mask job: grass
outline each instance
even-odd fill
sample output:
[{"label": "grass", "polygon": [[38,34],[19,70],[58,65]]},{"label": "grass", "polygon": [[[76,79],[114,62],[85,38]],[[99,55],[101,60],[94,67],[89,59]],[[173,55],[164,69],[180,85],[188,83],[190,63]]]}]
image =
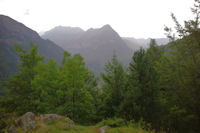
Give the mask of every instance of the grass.
[{"label": "grass", "polygon": [[[61,120],[48,123],[46,123],[42,122],[39,118],[36,118],[37,122],[36,129],[31,133],[97,133],[97,128],[94,126],[84,126],[76,125],[72,127],[66,126],[67,120],[65,119],[61,119]],[[24,131],[21,128],[17,128],[17,131],[20,133],[28,133]]]},{"label": "grass", "polygon": [[106,133],[151,133],[153,132],[147,131],[146,131],[140,128],[126,127],[120,127],[116,128],[108,128],[106,131]]},{"label": "grass", "polygon": [[[32,133],[97,133],[97,129],[95,129],[95,127],[78,126],[65,128],[60,128],[54,125],[50,126],[46,126],[45,128],[40,128],[33,131]],[[19,133],[27,133],[21,129],[17,129]]]},{"label": "grass", "polygon": [[[99,129],[99,125],[91,126],[84,126],[76,125],[72,127],[70,127],[66,126],[67,121],[66,119],[62,119],[58,121],[49,123],[46,123],[42,122],[38,117],[37,120],[37,124],[36,129],[31,133],[100,133],[98,127]],[[128,127],[122,126],[124,127],[120,127],[112,128],[114,127],[109,127],[106,129],[106,133],[153,133],[144,130],[138,127]],[[28,133],[24,131],[21,128],[17,128],[17,131],[20,133]]]}]

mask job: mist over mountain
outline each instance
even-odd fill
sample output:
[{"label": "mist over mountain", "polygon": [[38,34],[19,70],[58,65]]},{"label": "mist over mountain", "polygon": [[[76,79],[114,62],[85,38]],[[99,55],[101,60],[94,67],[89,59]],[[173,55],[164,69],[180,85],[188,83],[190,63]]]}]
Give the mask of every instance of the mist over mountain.
[{"label": "mist over mountain", "polygon": [[[16,51],[14,49],[14,43],[17,43],[25,49],[29,49],[29,44],[31,41],[35,44],[39,45],[38,51],[39,55],[45,56],[47,60],[51,58],[55,59],[58,63],[61,62],[62,58],[63,49],[73,54],[79,53],[83,56],[86,63],[88,67],[94,71],[99,72],[103,71],[105,63],[110,60],[115,52],[119,60],[125,65],[129,64],[129,62],[132,56],[134,51],[138,50],[140,47],[147,48],[150,41],[150,39],[140,39],[120,37],[118,33],[109,25],[105,25],[100,28],[91,28],[85,31],[78,27],[68,27],[58,26],[54,28],[49,31],[41,33],[42,39],[38,33],[21,23],[16,21],[8,16],[0,15],[0,46],[1,44],[0,53],[0,68],[1,80],[8,76],[17,71],[17,61],[18,59]],[[158,45],[165,44],[169,41],[164,38],[160,39],[156,39]]]},{"label": "mist over mountain", "polygon": [[[130,59],[133,54],[133,52],[137,50],[141,47],[146,48],[148,48],[151,39],[150,38],[146,39],[137,39],[129,37],[120,37],[118,33],[109,25],[107,24],[100,28],[94,28],[96,29],[91,28],[85,31],[82,29],[78,27],[70,27],[58,26],[46,32],[41,36],[42,38],[51,40],[64,49],[72,53],[72,54],[79,53],[83,56],[85,60],[88,67],[95,71],[103,71],[104,66],[107,61],[110,60],[115,50],[117,56],[122,63],[127,64],[128,64]],[[156,41],[158,45],[166,44],[168,43],[168,39],[164,38],[157,38]]]},{"label": "mist over mountain", "polygon": [[126,43],[131,49],[136,50],[141,47],[146,48],[148,48],[150,43],[151,39],[155,39],[158,46],[159,45],[164,45],[168,43],[169,43],[169,39],[167,38],[146,38],[148,39],[141,38],[127,37],[123,37],[123,39]]},{"label": "mist over mountain", "polygon": [[51,41],[42,39],[38,34],[38,33],[22,24],[22,23],[16,21],[8,16],[0,15],[0,64],[0,73],[1,79],[5,79],[10,75],[16,72],[18,68],[17,64],[18,62],[18,56],[15,50],[14,49],[14,43],[16,43],[25,49],[29,49],[29,45],[31,41],[35,44],[39,45],[38,51],[39,55],[44,56],[48,59],[52,58],[56,60],[57,62],[61,62],[62,59],[63,49]]},{"label": "mist over mountain", "polygon": [[95,29],[92,28],[85,31],[79,28],[67,27],[62,27],[60,26],[53,29],[44,33],[42,36],[42,38],[48,39],[53,41],[64,49],[72,53],[72,54],[79,53],[83,56],[85,60],[88,67],[97,72],[102,71],[106,62],[111,59],[114,53],[115,52],[118,58],[122,63],[127,64],[128,64],[130,59],[133,54],[133,50],[128,47],[126,43],[110,25],[104,25],[103,27]]},{"label": "mist over mountain", "polygon": [[65,44],[70,44],[74,42],[76,40],[82,35],[83,35],[84,32],[85,31],[80,28],[76,27],[68,27],[58,26],[49,31],[43,33],[42,38],[47,39],[49,39],[56,43],[58,45],[62,47],[63,48],[70,48],[71,46]]}]

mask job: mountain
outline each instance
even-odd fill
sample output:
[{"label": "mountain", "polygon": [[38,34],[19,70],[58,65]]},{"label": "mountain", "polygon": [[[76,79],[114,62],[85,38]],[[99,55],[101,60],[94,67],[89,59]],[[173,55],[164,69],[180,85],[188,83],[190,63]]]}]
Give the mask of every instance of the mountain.
[{"label": "mountain", "polygon": [[[145,49],[149,47],[150,42],[151,38],[146,39],[142,38],[137,39],[132,37],[123,37],[123,39],[126,43],[131,49],[136,50],[140,48],[141,47],[145,48]],[[157,45],[164,45],[169,43],[169,39],[167,38],[155,38]]]},{"label": "mountain", "polygon": [[88,67],[94,71],[99,72],[99,71],[103,71],[104,66],[107,61],[111,59],[114,53],[115,52],[119,60],[124,64],[128,64],[130,59],[133,54],[133,50],[128,47],[126,43],[110,25],[104,25],[103,27],[95,29],[92,28],[85,31],[79,28],[75,27],[64,27],[60,26],[56,27],[49,31],[45,32],[41,37],[47,39],[51,40],[60,46],[64,49],[72,53],[72,54],[79,53],[83,56]]},{"label": "mountain", "polygon": [[[107,60],[110,60],[112,56],[114,51],[115,51],[117,56],[118,56],[119,60],[125,64],[128,64],[132,55],[133,55],[133,52],[137,50],[141,47],[145,48],[145,49],[149,47],[149,45],[151,38],[146,39],[140,38],[142,39],[138,39],[129,37],[120,37],[116,31],[109,25],[104,25],[103,27],[95,29],[91,28],[86,31],[78,27],[70,27],[58,26],[46,32],[44,32],[41,36],[42,38],[51,40],[64,49],[72,53],[72,54],[76,53],[80,53],[85,59],[87,66],[95,71],[103,71],[104,64],[105,64]],[[158,45],[161,45],[166,44],[170,41],[166,38],[157,38],[155,39]]]},{"label": "mountain", "polygon": [[147,46],[143,44],[140,44],[139,41],[138,43],[136,39],[130,38],[127,37],[127,38],[124,37],[122,38],[124,42],[125,42],[128,47],[134,51],[138,50],[139,49],[141,48],[139,47],[146,48],[147,48]]},{"label": "mountain", "polygon": [[82,28],[74,27],[68,27],[58,26],[49,31],[43,33],[42,38],[47,39],[49,39],[56,43],[60,46],[64,48],[64,49],[68,48],[68,45],[65,44],[70,44],[78,38],[84,33],[84,30],[80,29]]},{"label": "mountain", "polygon": [[18,68],[17,65],[18,61],[18,57],[16,52],[14,49],[14,43],[15,43],[19,44],[22,48],[27,49],[29,49],[29,44],[31,41],[35,44],[39,45],[38,51],[39,55],[44,56],[48,59],[52,58],[59,62],[61,62],[62,59],[63,49],[51,41],[42,39],[38,34],[38,33],[27,27],[23,24],[16,21],[8,16],[0,15],[0,64],[0,79],[7,79],[9,75],[11,75],[16,72]]}]

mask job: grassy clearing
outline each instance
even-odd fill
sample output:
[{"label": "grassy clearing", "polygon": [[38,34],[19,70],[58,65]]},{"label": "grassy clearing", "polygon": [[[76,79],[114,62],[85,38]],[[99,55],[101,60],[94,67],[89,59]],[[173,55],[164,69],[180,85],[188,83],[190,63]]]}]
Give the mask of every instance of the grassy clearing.
[{"label": "grassy clearing", "polygon": [[[42,127],[37,128],[39,127],[37,127],[35,131],[31,132],[34,133],[99,133],[99,131],[97,127],[95,126],[81,126],[77,125],[73,127],[62,127],[62,125],[60,125],[56,123],[56,124],[45,125],[47,126],[45,127],[40,128]],[[110,128],[110,127],[106,129],[106,133],[151,133],[153,132],[149,132],[142,129],[129,127],[124,127]],[[23,131],[24,130],[18,129],[19,133],[27,133]]]},{"label": "grassy clearing", "polygon": [[[84,126],[76,125],[72,127],[70,127],[66,126],[67,121],[66,119],[62,119],[58,121],[54,122],[46,123],[42,122],[38,117],[37,120],[37,124],[36,129],[31,133],[100,133],[99,130],[99,125],[91,126]],[[106,129],[106,133],[153,133],[144,130],[138,127],[127,127],[123,126],[125,127],[120,127],[112,128],[114,127],[109,127]],[[20,133],[28,133],[24,131],[21,128],[17,128],[17,131]]]},{"label": "grassy clearing", "polygon": [[[65,119],[61,119],[61,120],[48,123],[46,123],[42,122],[38,117],[37,120],[37,124],[36,129],[31,133],[97,133],[97,128],[94,126],[81,126],[77,125],[72,127],[67,126],[66,123],[67,125],[67,120]],[[17,131],[20,133],[28,133],[24,131],[21,128],[17,128]]]},{"label": "grassy clearing", "polygon": [[108,128],[106,131],[106,133],[151,133],[153,132],[146,131],[140,128],[126,127],[119,127],[117,128]]},{"label": "grassy clearing", "polygon": [[[44,128],[38,128],[34,131],[31,133],[97,133],[97,129],[95,127],[89,126],[85,127],[87,126],[80,126],[70,127],[60,128],[59,126],[53,125],[48,125]],[[20,132],[18,133],[27,133],[21,129],[16,129]]]},{"label": "grassy clearing", "polygon": [[[45,128],[43,128],[37,129],[31,133],[99,133],[99,131],[97,127],[95,126],[81,126],[69,127],[61,128],[55,125],[49,125]],[[116,128],[107,128],[106,133],[151,133],[153,132],[149,132],[142,129],[140,129],[129,127],[118,127]],[[18,129],[19,133],[27,133],[23,131],[24,130]]]}]

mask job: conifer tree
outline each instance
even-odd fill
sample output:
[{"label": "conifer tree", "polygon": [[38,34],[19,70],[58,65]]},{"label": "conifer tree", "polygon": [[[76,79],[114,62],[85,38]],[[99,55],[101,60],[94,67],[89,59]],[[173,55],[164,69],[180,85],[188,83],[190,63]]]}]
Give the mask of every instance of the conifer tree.
[{"label": "conifer tree", "polygon": [[19,62],[20,60],[19,67],[19,72],[14,75],[14,76],[9,78],[9,80],[4,82],[3,85],[7,90],[8,91],[7,96],[7,103],[8,101],[7,107],[9,111],[15,111],[20,114],[22,114],[29,111],[36,111],[36,107],[34,105],[34,99],[37,98],[37,94],[36,96],[35,93],[34,89],[31,85],[31,79],[32,81],[37,73],[37,71],[35,71],[35,66],[39,63],[37,62],[43,61],[43,57],[37,55],[38,53],[37,48],[38,50],[38,46],[36,45],[35,47],[31,42],[30,47],[30,51],[23,50],[19,45],[15,45],[15,48],[18,53],[19,57]]},{"label": "conifer tree", "polygon": [[103,89],[104,101],[105,107],[104,105],[105,116],[108,117],[119,116],[120,112],[120,104],[124,97],[125,86],[126,82],[126,73],[122,65],[117,59],[116,55],[114,53],[112,60],[108,62],[105,66],[105,73],[101,73],[101,76],[104,82],[103,83],[102,89]]}]

